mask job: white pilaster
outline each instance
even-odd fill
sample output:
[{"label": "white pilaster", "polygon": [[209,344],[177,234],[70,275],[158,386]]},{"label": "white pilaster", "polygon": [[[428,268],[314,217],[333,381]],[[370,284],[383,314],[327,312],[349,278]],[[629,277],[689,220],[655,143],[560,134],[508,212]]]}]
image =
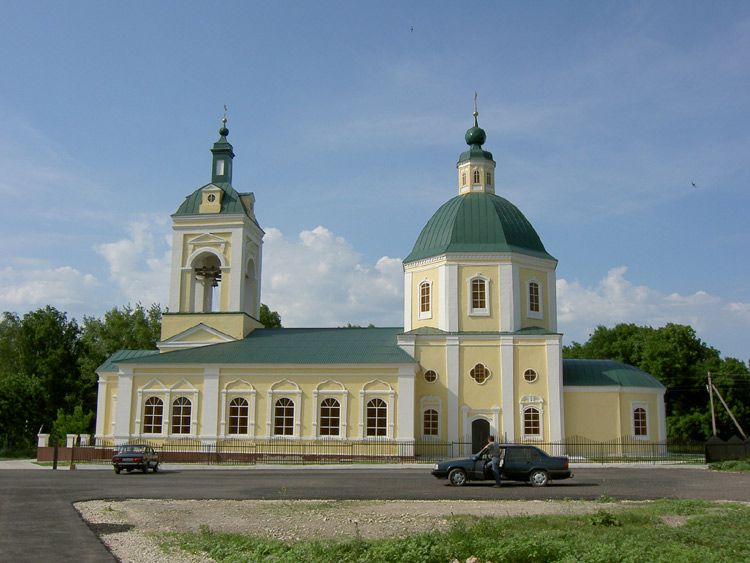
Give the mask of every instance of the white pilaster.
[{"label": "white pilaster", "polygon": [[513,440],[515,437],[515,419],[514,380],[514,340],[512,336],[501,336],[500,341],[501,379],[502,423],[502,436],[504,440]]},{"label": "white pilaster", "polygon": [[404,331],[407,332],[412,330],[412,277],[413,277],[411,272],[405,272],[404,277]]},{"label": "white pilaster", "polygon": [[664,398],[665,394],[665,390],[663,389],[659,391],[657,399],[657,408],[658,424],[659,434],[657,440],[660,441],[666,441],[667,439],[666,421],[665,406]]},{"label": "white pilaster", "polygon": [[523,288],[521,287],[520,276],[520,269],[518,265],[514,263],[512,266],[512,280],[513,285],[511,290],[513,294],[513,303],[512,320],[513,318],[511,331],[521,330],[522,326],[522,302]]},{"label": "white pilaster", "polygon": [[202,421],[202,428],[201,439],[204,444],[215,443],[217,438],[219,429],[218,425],[219,399],[219,369],[215,366],[209,366],[205,368],[203,380]]},{"label": "white pilaster", "polygon": [[420,423],[415,418],[415,375],[413,366],[399,368],[398,378],[397,411],[397,421],[396,426],[398,434],[395,439],[402,440],[413,440],[415,424]]},{"label": "white pilaster", "polygon": [[502,332],[510,332],[514,330],[515,314],[516,307],[514,297],[515,293],[514,288],[514,278],[513,265],[510,263],[504,263],[499,265],[498,269],[499,273],[498,293],[500,320],[500,326],[499,330]]},{"label": "white pilaster", "polygon": [[555,270],[548,271],[548,285],[547,283],[549,300],[549,326],[551,332],[557,332],[557,310],[556,287],[556,274]]},{"label": "white pilaster", "polygon": [[549,414],[550,434],[550,441],[555,442],[561,441],[565,438],[564,417],[563,384],[562,363],[561,337],[557,336],[552,336],[547,339],[546,347],[547,357],[547,372],[549,407],[547,410]]},{"label": "white pilaster", "polygon": [[131,411],[132,406],[133,384],[133,367],[126,365],[122,365],[119,370],[117,390],[117,398],[115,416],[114,441],[116,445],[127,442],[130,437],[130,423],[133,417]]},{"label": "white pilaster", "polygon": [[96,418],[95,437],[100,439],[104,437],[106,433],[105,424],[106,396],[106,386],[107,388],[106,376],[98,375],[98,381],[97,404]]},{"label": "white pilaster", "polygon": [[444,264],[439,267],[439,289],[440,295],[439,328],[447,332],[458,332],[459,328],[458,285],[458,264]]}]

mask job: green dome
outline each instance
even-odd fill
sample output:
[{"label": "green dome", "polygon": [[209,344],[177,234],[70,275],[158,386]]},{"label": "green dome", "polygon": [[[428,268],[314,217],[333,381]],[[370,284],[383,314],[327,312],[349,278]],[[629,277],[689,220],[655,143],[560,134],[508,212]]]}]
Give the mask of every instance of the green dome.
[{"label": "green dome", "polygon": [[422,230],[412,251],[404,261],[406,263],[450,252],[515,252],[544,259],[555,260],[545,249],[538,235],[530,223],[517,207],[502,197],[487,193],[474,193],[454,197],[439,208]]}]

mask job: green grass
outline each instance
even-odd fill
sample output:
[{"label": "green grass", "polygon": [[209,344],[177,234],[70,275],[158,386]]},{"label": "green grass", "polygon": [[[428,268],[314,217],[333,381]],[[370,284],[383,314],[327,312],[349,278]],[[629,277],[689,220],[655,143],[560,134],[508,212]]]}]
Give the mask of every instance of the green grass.
[{"label": "green grass", "polygon": [[[609,511],[604,507],[592,514],[576,516],[522,516],[510,518],[452,516],[450,531],[442,533],[434,532],[399,538],[368,540],[362,538],[355,527],[352,531],[352,538],[344,541],[322,540],[288,542],[256,537],[214,532],[205,526],[196,534],[176,534],[165,537],[162,544],[165,551],[179,548],[194,554],[207,555],[220,562],[273,562],[284,563],[363,562],[446,563],[455,558],[461,561],[476,555],[481,561],[506,562],[630,562],[643,561],[666,562],[702,562],[750,560],[750,543],[746,540],[750,525],[750,507],[744,505],[691,500],[662,500]],[[681,525],[669,526],[666,521],[676,521]]]},{"label": "green grass", "polygon": [[710,469],[714,470],[727,471],[750,472],[750,458],[746,458],[739,460],[728,460],[709,464]]}]

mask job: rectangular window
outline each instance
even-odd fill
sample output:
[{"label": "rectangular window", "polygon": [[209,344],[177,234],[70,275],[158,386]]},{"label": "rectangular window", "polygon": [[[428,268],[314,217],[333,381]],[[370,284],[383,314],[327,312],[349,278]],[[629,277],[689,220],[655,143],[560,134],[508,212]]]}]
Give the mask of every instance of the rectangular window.
[{"label": "rectangular window", "polygon": [[488,314],[487,295],[487,284],[485,280],[480,278],[471,279],[470,289],[471,295],[471,314]]},{"label": "rectangular window", "polygon": [[645,408],[642,407],[638,407],[633,410],[633,421],[634,435],[637,437],[643,437],[648,436],[647,419],[647,414]]},{"label": "rectangular window", "polygon": [[529,308],[531,312],[540,312],[539,290],[539,286],[536,282],[529,283]]},{"label": "rectangular window", "polygon": [[437,410],[433,409],[428,409],[424,411],[423,418],[423,435],[426,437],[435,437],[439,435],[438,420],[438,414]]}]

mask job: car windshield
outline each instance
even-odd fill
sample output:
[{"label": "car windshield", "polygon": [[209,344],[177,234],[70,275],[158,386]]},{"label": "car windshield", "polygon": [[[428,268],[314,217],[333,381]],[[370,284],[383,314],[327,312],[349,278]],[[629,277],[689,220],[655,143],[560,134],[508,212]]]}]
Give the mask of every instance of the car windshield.
[{"label": "car windshield", "polygon": [[127,445],[121,447],[119,451],[121,453],[145,453],[145,446],[141,445]]}]

